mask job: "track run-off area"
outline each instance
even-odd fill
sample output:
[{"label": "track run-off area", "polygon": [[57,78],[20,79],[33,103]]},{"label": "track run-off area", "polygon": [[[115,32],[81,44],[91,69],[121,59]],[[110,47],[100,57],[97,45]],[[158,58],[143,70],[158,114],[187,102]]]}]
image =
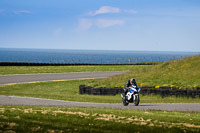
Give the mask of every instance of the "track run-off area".
[{"label": "track run-off area", "polygon": [[[85,107],[106,108],[111,108],[126,109],[147,110],[159,110],[174,111],[195,112],[200,112],[200,103],[148,103],[150,104],[146,103],[139,104],[139,106],[135,106],[132,104],[127,105],[129,106],[123,106],[122,103],[100,103],[78,102],[69,101],[57,100],[50,99],[34,98],[29,97],[7,96],[0,96],[0,105],[17,105],[38,106],[55,106],[76,107]],[[92,78],[90,79],[100,78],[104,78],[124,73],[128,71],[110,71],[108,72],[81,72],[65,73],[61,73],[39,74],[27,74],[5,75],[0,75],[0,85],[4,85],[21,83],[36,82],[44,82],[48,81],[65,80],[87,79]]]}]

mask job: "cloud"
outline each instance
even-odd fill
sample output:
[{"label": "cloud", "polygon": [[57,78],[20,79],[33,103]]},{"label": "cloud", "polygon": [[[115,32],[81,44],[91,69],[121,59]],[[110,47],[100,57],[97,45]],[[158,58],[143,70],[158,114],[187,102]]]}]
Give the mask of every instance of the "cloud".
[{"label": "cloud", "polygon": [[77,29],[77,31],[84,31],[90,29],[92,27],[93,23],[90,19],[80,19],[79,21],[79,25]]},{"label": "cloud", "polygon": [[95,16],[100,14],[113,13],[120,13],[120,9],[116,7],[107,6],[103,6],[101,7],[97,10],[93,12],[89,12],[87,15],[91,16]]},{"label": "cloud", "polygon": [[95,16],[100,14],[115,13],[134,13],[132,14],[138,13],[138,11],[131,9],[125,9],[123,10],[117,7],[107,6],[103,6],[98,9],[99,10],[93,11],[86,13],[87,16]]},{"label": "cloud", "polygon": [[13,11],[13,13],[17,15],[24,14],[31,14],[33,12],[29,10],[20,10],[18,11]]},{"label": "cloud", "polygon": [[105,28],[113,26],[119,26],[124,24],[126,22],[122,19],[106,19],[102,17],[104,16],[100,16],[103,18],[96,17],[96,16],[101,14],[116,13],[139,13],[135,10],[131,9],[126,10],[118,8],[118,7],[107,6],[103,6],[98,9],[99,10],[89,12],[84,15],[86,15],[85,18],[80,19],[79,21],[79,25],[77,29],[77,31],[84,31],[88,30],[93,27],[101,28]]},{"label": "cloud", "polygon": [[81,19],[79,22],[79,27],[78,25],[77,31],[84,31],[88,30],[93,27],[104,28],[110,27],[112,26],[123,25],[125,23],[124,20],[110,19]]},{"label": "cloud", "polygon": [[112,26],[119,25],[123,25],[124,23],[124,21],[122,20],[114,20],[110,19],[112,20],[106,19],[100,19],[96,20],[96,24],[95,22],[96,26],[97,26],[101,28],[111,27]]}]

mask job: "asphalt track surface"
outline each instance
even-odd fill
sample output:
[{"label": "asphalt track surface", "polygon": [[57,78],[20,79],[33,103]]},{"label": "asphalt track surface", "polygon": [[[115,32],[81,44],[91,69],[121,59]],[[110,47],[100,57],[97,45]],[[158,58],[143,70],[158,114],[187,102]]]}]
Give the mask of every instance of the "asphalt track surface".
[{"label": "asphalt track surface", "polygon": [[69,80],[84,79],[88,79],[93,78],[91,79],[101,78],[105,78],[107,77],[116,75],[121,74],[126,72],[128,71],[109,71],[105,72],[79,72],[61,73],[56,73],[38,74],[24,74],[6,75],[0,75],[0,85],[12,84],[19,83],[37,82],[53,81],[60,80]]},{"label": "asphalt track surface", "polygon": [[55,106],[74,107],[86,107],[105,108],[109,108],[126,109],[145,110],[158,110],[173,111],[192,112],[200,112],[200,103],[171,103],[163,104],[159,103],[153,104],[154,103],[148,104],[140,104],[139,106],[135,106],[132,104],[127,105],[129,106],[124,106],[121,104],[102,103],[97,103],[81,102],[77,102],[58,100],[47,99],[35,98],[26,97],[8,96],[0,96],[0,104],[3,105],[19,105],[38,106]]},{"label": "asphalt track surface", "polygon": [[[129,106],[124,106],[121,104],[98,103],[78,102],[69,101],[55,100],[49,99],[33,98],[27,97],[7,96],[0,96],[0,105],[17,105],[38,106],[55,106],[76,107],[86,107],[107,108],[111,108],[126,109],[147,110],[158,110],[175,111],[200,112],[200,103],[169,103],[165,104],[161,103],[153,104],[140,104],[139,106],[135,106],[132,104],[127,105]],[[85,72],[65,73],[60,73],[40,74],[27,74],[7,75],[0,75],[0,85],[3,85],[17,83],[18,83],[39,82],[65,80],[87,79],[92,78],[103,78],[120,74],[127,72],[125,71],[110,71],[108,72]]]}]

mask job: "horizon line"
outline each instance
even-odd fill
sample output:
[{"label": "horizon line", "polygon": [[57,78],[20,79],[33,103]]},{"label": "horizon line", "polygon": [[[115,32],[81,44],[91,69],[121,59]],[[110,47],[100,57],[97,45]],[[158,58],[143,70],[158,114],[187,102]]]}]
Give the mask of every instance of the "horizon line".
[{"label": "horizon line", "polygon": [[159,50],[124,50],[126,49],[122,50],[114,49],[115,50],[107,49],[67,49],[63,48],[65,49],[57,48],[14,48],[14,47],[12,48],[0,47],[0,49],[19,49],[34,50],[73,50],[88,51],[122,51],[127,52],[125,51],[129,52],[133,52],[131,51],[138,52],[186,52],[199,53],[200,55],[200,51],[186,51],[180,50],[182,51],[175,51],[163,50],[157,51]]}]

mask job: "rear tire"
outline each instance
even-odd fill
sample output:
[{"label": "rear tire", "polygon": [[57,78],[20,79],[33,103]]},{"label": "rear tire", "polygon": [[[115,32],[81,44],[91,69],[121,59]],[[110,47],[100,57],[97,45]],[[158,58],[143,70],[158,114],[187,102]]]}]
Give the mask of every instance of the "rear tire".
[{"label": "rear tire", "polygon": [[135,98],[134,105],[137,106],[139,105],[140,99],[139,95],[135,95]]}]

